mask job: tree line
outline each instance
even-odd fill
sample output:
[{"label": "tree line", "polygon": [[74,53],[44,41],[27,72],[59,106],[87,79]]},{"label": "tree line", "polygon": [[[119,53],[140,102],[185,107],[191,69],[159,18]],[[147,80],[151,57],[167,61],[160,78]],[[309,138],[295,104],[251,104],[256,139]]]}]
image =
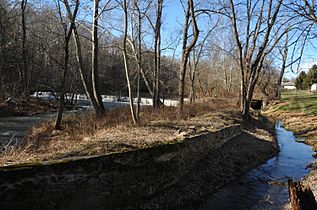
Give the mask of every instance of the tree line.
[{"label": "tree line", "polygon": [[295,85],[297,90],[301,90],[310,89],[312,85],[312,84],[317,83],[317,65],[313,65],[309,70],[307,73],[305,71],[301,71],[299,75],[298,76],[295,81]]},{"label": "tree line", "polygon": [[[85,93],[89,98],[97,115],[101,115],[106,111],[100,94],[126,94],[130,99],[131,117],[135,125],[139,123],[140,109],[139,99],[142,95],[152,97],[154,109],[162,106],[162,97],[178,98],[180,115],[183,110],[185,96],[192,102],[198,97],[229,95],[239,96],[242,115],[247,118],[255,92],[260,92],[268,97],[278,97],[281,83],[285,69],[296,70],[300,64],[305,47],[314,38],[314,29],[317,22],[314,1],[300,0],[248,0],[244,1],[234,0],[220,0],[216,1],[194,0],[181,1],[178,5],[181,9],[183,23],[175,23],[175,30],[169,38],[165,29],[166,25],[167,9],[173,2],[165,0],[56,0],[52,1],[38,0],[0,0],[0,96],[2,100],[8,97],[17,96],[28,97],[32,91],[50,91],[58,93],[60,99],[58,116],[56,122],[56,129],[60,129],[62,118],[65,94],[69,92],[76,93]],[[135,97],[137,104],[132,102]]]}]

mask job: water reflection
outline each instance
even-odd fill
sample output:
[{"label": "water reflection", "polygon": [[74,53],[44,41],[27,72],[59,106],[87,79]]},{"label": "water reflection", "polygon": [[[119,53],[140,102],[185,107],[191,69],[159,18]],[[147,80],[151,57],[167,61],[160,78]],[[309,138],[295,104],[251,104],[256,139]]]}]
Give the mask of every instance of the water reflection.
[{"label": "water reflection", "polygon": [[276,136],[280,149],[280,153],[275,157],[271,159],[266,163],[244,175],[234,182],[229,184],[211,196],[205,204],[197,209],[227,209],[225,210],[234,209],[282,209],[285,204],[288,200],[288,191],[286,186],[281,183],[286,183],[289,178],[292,178],[298,180],[305,176],[309,171],[306,166],[313,161],[313,152],[310,146],[295,141],[295,137],[293,133],[284,129],[282,126],[281,122],[276,122]]}]

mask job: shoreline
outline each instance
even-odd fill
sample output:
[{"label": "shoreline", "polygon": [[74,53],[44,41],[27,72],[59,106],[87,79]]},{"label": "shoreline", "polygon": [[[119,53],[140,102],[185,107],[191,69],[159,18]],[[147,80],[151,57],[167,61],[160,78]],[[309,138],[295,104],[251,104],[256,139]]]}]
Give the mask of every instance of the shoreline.
[{"label": "shoreline", "polygon": [[[155,187],[147,184],[139,186],[141,184],[139,180],[136,185],[127,178],[125,180],[127,189],[134,189],[133,191],[138,192],[137,188],[141,187],[139,192],[146,193],[142,197],[138,193],[133,196],[128,193],[126,199],[126,205],[119,202],[102,203],[114,209],[129,209],[133,208],[146,209],[164,209],[168,208],[183,209],[195,209],[195,206],[190,206],[204,201],[205,197],[255,167],[265,162],[279,152],[276,143],[272,130],[260,118],[260,121],[254,121],[256,125],[242,125],[241,135],[238,131],[229,131],[233,134],[237,135],[217,147],[211,146],[209,150],[204,146],[208,139],[195,142],[195,138],[204,138],[198,136],[189,141],[185,138],[182,142],[191,142],[189,143],[176,142],[172,144],[159,145],[158,148],[166,148],[164,149],[148,148],[108,155],[108,156],[91,158],[94,160],[91,164],[96,165],[97,169],[92,170],[102,171],[109,167],[97,165],[112,164],[98,161],[104,158],[113,157],[114,165],[110,167],[120,167],[112,173],[125,177],[135,177],[131,174],[137,174],[138,179],[142,178],[148,180],[152,183],[156,179],[148,177],[148,174],[157,174],[157,168],[153,166],[150,170],[154,170],[153,173],[146,169],[139,171],[141,165],[148,161],[142,161],[134,166],[134,161],[139,162],[142,158],[141,151],[153,151],[148,154],[157,154],[158,160],[163,161],[165,166],[159,166],[165,168],[167,174],[175,170],[174,178],[163,181],[169,177],[164,175],[160,178],[156,180],[161,183]],[[55,163],[51,166],[47,163],[43,165],[37,163],[33,166],[31,164],[16,166],[2,167],[0,174],[2,184],[6,182],[7,173],[12,173],[21,178],[17,179],[10,179],[12,185],[25,176],[35,168],[46,171],[38,173],[45,177],[50,177],[52,173],[59,177],[64,175],[70,170],[77,170],[74,165],[90,161],[86,159],[78,160],[79,159]],[[92,184],[99,179],[89,177],[94,176],[89,172],[81,173],[81,177],[75,182],[76,186],[81,186],[80,182],[92,182]],[[84,193],[90,185],[83,189],[76,187],[70,187],[73,191],[75,198],[69,198],[68,202],[77,200],[75,194],[84,190]],[[172,148],[183,148],[181,153],[167,152]],[[216,133],[218,131],[209,131],[211,135],[215,135],[219,138],[229,138]],[[125,161],[121,157],[129,154],[133,155]],[[84,166],[80,166],[80,171],[90,171]],[[97,172],[97,176],[109,176],[102,173]],[[76,173],[70,172],[70,175],[76,179]],[[116,184],[114,189],[122,187],[120,184]],[[175,160],[181,160],[185,157],[188,157],[185,162]],[[3,184],[0,189],[7,190]],[[54,170],[60,167],[66,170]],[[51,190],[56,190],[54,183]],[[13,172],[8,168],[12,167],[15,172]],[[44,188],[46,189],[50,188],[50,184]],[[103,189],[107,189],[107,182]],[[165,165],[172,164],[170,168]],[[123,175],[129,172],[129,176]],[[150,193],[147,194],[147,186]],[[120,190],[125,193],[128,190]],[[74,201],[72,205],[78,205]],[[85,206],[77,206],[79,209]],[[85,205],[93,204],[88,202]],[[125,168],[127,163],[129,168]],[[33,180],[33,184],[38,182]],[[121,183],[120,178],[117,182]],[[6,205],[2,202],[1,206]],[[102,190],[101,194],[106,192]],[[161,169],[159,173],[163,173]]]},{"label": "shoreline", "polygon": [[[278,118],[282,121],[285,128],[293,132],[299,138],[306,138],[302,142],[312,147],[313,150],[317,151],[317,116],[301,112],[282,111],[277,108],[281,104],[275,104],[267,109],[267,110],[263,112],[264,115],[270,117],[274,118]],[[310,186],[310,187],[316,199],[317,197],[317,160],[315,160],[308,166],[310,170],[309,174],[302,179],[303,183]]]}]

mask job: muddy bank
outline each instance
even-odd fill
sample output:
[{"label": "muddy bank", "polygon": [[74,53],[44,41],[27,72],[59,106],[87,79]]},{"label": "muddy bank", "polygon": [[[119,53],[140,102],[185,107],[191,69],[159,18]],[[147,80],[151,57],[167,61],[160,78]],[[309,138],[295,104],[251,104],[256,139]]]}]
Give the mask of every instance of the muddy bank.
[{"label": "muddy bank", "polygon": [[185,139],[181,142],[117,154],[63,161],[56,163],[36,163],[5,167],[0,168],[0,207],[6,209],[23,209],[27,208],[38,209],[106,209],[188,209],[195,208],[195,203],[204,200],[205,195],[214,191],[254,167],[264,162],[278,152],[273,136],[263,128],[257,127],[250,127],[241,129],[241,125],[222,129],[218,131],[205,133]]}]

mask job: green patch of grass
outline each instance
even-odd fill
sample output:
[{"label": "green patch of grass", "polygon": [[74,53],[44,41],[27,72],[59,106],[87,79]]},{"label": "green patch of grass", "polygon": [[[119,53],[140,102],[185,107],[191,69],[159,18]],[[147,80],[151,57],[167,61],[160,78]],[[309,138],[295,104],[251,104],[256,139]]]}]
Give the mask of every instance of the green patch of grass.
[{"label": "green patch of grass", "polygon": [[312,92],[308,91],[283,91],[282,94],[282,101],[288,103],[287,107],[284,106],[280,107],[280,110],[284,110],[302,112],[310,114],[317,115],[317,93]]},{"label": "green patch of grass", "polygon": [[281,106],[277,109],[281,111],[285,111],[289,110],[289,107],[288,106]]}]

